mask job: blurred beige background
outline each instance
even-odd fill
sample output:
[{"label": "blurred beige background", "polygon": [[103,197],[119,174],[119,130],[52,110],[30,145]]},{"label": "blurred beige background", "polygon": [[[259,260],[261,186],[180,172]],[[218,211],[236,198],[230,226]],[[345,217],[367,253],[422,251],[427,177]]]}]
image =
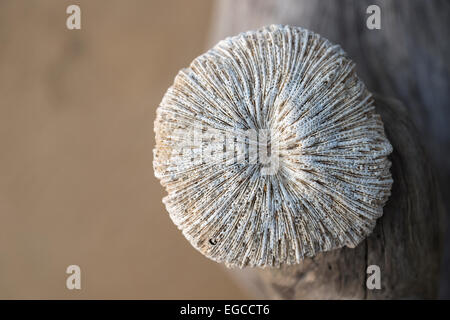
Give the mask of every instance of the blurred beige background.
[{"label": "blurred beige background", "polygon": [[[165,192],[154,177],[152,168],[153,124],[156,107],[178,71],[205,50],[211,16],[212,4],[209,0],[180,1],[152,1],[138,0],[126,1],[0,0],[0,298],[138,298],[155,299],[178,298],[247,298],[223,267],[205,258],[192,248],[172,223],[161,202]],[[66,30],[66,7],[71,4],[79,4],[82,12],[82,30]],[[82,271],[82,290],[66,290],[66,266],[78,264]]]}]

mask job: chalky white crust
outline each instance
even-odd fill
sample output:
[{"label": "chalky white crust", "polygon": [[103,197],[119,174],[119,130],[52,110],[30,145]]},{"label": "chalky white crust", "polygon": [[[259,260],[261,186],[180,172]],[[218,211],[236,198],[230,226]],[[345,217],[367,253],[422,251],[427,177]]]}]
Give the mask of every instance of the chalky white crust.
[{"label": "chalky white crust", "polygon": [[[194,247],[211,259],[232,266],[275,266],[298,263],[321,252],[345,246],[354,247],[371,233],[389,196],[392,183],[387,156],[393,151],[384,133],[382,121],[375,112],[372,97],[354,71],[354,64],[340,47],[312,32],[298,27],[273,25],[223,40],[212,49],[195,59],[189,67],[180,71],[159,106],[155,123],[156,143],[153,162],[155,174],[169,193],[163,200],[173,221]],[[270,129],[279,147],[279,169],[275,175],[261,175],[261,165],[232,161],[232,154],[213,156],[202,164],[192,162],[192,156],[181,151],[186,145],[186,135],[196,126],[212,128],[228,134],[247,129]],[[188,143],[188,148],[195,154],[201,146]],[[200,144],[211,147],[216,141],[203,139]]]}]

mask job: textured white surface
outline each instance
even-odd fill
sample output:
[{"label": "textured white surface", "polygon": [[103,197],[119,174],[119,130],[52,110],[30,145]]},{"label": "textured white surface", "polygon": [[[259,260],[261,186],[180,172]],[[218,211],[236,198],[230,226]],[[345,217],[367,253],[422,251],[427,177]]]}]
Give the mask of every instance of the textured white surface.
[{"label": "textured white surface", "polygon": [[[387,156],[393,149],[385,136],[381,119],[374,111],[373,99],[353,70],[353,64],[340,47],[310,31],[296,27],[284,26],[271,26],[222,40],[214,48],[194,60],[189,68],[181,70],[159,106],[155,123],[156,145],[154,152],[154,164],[155,174],[169,194],[163,200],[172,219],[195,248],[211,259],[232,266],[275,266],[298,263],[305,257],[344,246],[354,247],[371,233],[389,195],[392,182]],[[236,161],[235,154],[243,150],[227,148],[231,137],[249,129],[257,132],[267,129],[271,132],[271,145],[278,145],[278,166],[275,174],[263,174],[263,165],[244,158]],[[196,127],[214,133],[199,139],[192,139],[192,132]],[[195,161],[206,149],[209,155],[201,161]],[[249,144],[259,144],[250,138]]]}]

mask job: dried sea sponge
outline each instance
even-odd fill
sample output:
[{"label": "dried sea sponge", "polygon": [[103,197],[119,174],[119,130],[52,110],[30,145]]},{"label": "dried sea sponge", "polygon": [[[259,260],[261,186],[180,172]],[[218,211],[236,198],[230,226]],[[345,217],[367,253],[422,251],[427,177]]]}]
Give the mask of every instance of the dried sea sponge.
[{"label": "dried sea sponge", "polygon": [[195,59],[189,67],[180,71],[158,107],[155,123],[156,143],[153,162],[155,174],[169,194],[163,200],[171,218],[192,245],[207,257],[230,266],[278,267],[282,264],[295,264],[318,253],[346,246],[354,247],[371,233],[390,194],[392,180],[389,170],[391,164],[387,157],[393,150],[385,135],[381,118],[376,114],[372,97],[354,71],[354,64],[342,49],[315,33],[298,27],[272,25],[255,31],[246,32],[219,42],[215,47]]}]

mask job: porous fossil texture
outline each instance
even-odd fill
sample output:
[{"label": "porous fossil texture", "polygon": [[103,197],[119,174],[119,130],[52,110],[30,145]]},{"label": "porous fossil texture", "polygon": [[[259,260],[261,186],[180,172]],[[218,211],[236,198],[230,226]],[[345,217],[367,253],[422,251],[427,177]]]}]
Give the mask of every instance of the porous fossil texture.
[{"label": "porous fossil texture", "polygon": [[[273,25],[222,40],[213,48],[193,61],[189,67],[180,71],[158,107],[155,124],[156,142],[153,162],[155,174],[169,194],[163,200],[173,221],[193,246],[209,258],[230,266],[254,266],[263,267],[297,263],[322,251],[327,251],[345,246],[354,247],[371,233],[390,194],[392,180],[389,170],[391,164],[387,157],[393,150],[384,133],[382,121],[376,113],[372,97],[354,71],[354,64],[339,46],[310,31],[297,27]],[[251,156],[235,157],[254,146],[261,147],[261,141],[277,148],[270,153],[277,162],[276,170],[267,174],[267,163],[252,160]],[[271,133],[268,139],[242,134],[242,132],[261,132],[265,130]],[[202,135],[193,138],[192,132],[199,129]]]}]

